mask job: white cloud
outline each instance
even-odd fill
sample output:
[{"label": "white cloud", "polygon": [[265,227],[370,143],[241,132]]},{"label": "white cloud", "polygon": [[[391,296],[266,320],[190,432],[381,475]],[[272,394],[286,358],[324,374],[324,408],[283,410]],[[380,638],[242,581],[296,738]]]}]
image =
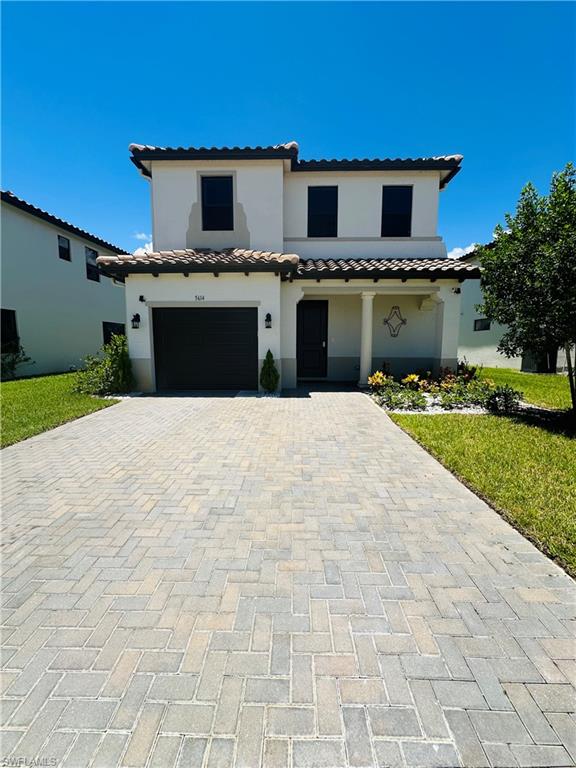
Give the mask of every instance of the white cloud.
[{"label": "white cloud", "polygon": [[141,232],[136,232],[138,233],[134,233],[133,237],[138,240],[144,241],[148,241],[152,239],[152,235],[147,233]]},{"label": "white cloud", "polygon": [[448,258],[456,259],[464,256],[472,252],[475,248],[475,244],[472,243],[467,246],[463,247],[458,247],[454,248],[448,252]]},{"label": "white cloud", "polygon": [[143,247],[140,247],[134,250],[133,253],[135,255],[143,255],[149,252],[153,251],[153,245],[152,241],[150,241],[145,243]]}]

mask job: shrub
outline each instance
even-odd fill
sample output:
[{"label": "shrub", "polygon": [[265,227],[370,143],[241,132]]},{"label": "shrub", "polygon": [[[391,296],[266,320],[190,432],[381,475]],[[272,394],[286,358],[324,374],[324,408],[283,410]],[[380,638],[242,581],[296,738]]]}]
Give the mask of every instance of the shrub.
[{"label": "shrub", "polygon": [[270,393],[274,392],[277,390],[280,377],[272,354],[269,349],[262,366],[260,377],[260,383],[264,390]]},{"label": "shrub", "polygon": [[376,393],[380,392],[383,389],[395,384],[393,377],[390,376],[382,371],[375,371],[372,375],[368,377],[368,383],[372,391]]},{"label": "shrub", "polygon": [[422,393],[418,391],[405,388],[397,384],[384,389],[377,395],[376,400],[380,406],[389,410],[424,410],[427,405],[426,399]]},{"label": "shrub", "polygon": [[420,380],[419,374],[413,373],[409,374],[400,381],[406,387],[410,389],[416,390],[420,388],[419,382]]},{"label": "shrub", "polygon": [[486,406],[492,413],[510,413],[517,410],[523,394],[506,384],[504,385],[496,386],[489,395],[486,401]]},{"label": "shrub", "polygon": [[16,374],[16,368],[20,365],[28,363],[34,364],[31,358],[27,356],[22,346],[18,345],[17,349],[10,351],[1,352],[1,376],[2,380],[7,379],[13,379]]},{"label": "shrub", "polygon": [[479,371],[478,366],[470,365],[465,358],[457,364],[457,373],[458,377],[462,378],[467,381],[473,380],[477,379],[479,375]]},{"label": "shrub", "polygon": [[113,335],[109,343],[103,346],[98,356],[90,355],[85,358],[85,368],[78,372],[75,390],[84,394],[103,395],[129,392],[133,389],[134,381],[126,337],[122,335]]}]

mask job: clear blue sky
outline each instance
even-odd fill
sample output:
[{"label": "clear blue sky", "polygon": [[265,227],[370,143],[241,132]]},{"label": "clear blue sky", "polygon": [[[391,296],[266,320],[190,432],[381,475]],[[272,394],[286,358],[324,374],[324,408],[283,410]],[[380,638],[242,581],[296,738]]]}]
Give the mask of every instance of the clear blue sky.
[{"label": "clear blue sky", "polygon": [[463,153],[463,169],[441,195],[440,230],[450,248],[489,239],[495,224],[514,206],[521,186],[530,179],[544,192],[552,172],[574,158],[574,45],[575,5],[549,2],[302,3],[97,3],[3,2],[2,96],[3,100],[2,187],[131,251],[140,244],[133,233],[150,231],[149,187],[127,158],[129,142],[165,145],[253,145],[298,140],[302,158],[412,156]]}]

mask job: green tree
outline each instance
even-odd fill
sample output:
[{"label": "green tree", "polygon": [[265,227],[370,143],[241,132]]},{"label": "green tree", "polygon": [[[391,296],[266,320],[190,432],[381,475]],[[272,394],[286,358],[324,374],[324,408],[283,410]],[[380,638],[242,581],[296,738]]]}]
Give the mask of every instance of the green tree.
[{"label": "green tree", "polygon": [[271,393],[277,390],[280,377],[272,354],[270,350],[268,350],[262,366],[260,377],[260,383],[264,390]]},{"label": "green tree", "polygon": [[486,246],[479,246],[476,251],[482,270],[481,284],[484,301],[478,308],[489,319],[508,326],[497,349],[509,357],[530,353],[538,357],[563,348],[566,354],[573,409],[576,413],[576,386],[571,354],[576,341],[576,170],[570,162],[562,172],[553,174],[549,196],[541,196],[530,182],[522,190],[515,214],[505,214],[506,227],[496,226],[494,241]]}]

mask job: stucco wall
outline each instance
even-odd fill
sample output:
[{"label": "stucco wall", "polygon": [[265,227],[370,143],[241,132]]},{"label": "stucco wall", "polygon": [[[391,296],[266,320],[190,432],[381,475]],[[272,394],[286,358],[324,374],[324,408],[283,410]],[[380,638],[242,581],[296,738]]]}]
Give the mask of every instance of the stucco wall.
[{"label": "stucco wall", "polygon": [[[302,172],[286,174],[284,181],[284,248],[309,258],[368,256],[413,257],[441,257],[446,255],[445,245],[437,235],[439,188],[439,176],[437,172],[422,172],[409,173],[377,172],[318,172],[312,173]],[[408,238],[381,238],[382,185],[413,185],[412,237]],[[307,214],[308,186],[338,185],[338,238],[307,238]]]},{"label": "stucco wall", "polygon": [[[127,336],[138,388],[144,391],[153,391],[155,387],[152,321],[152,308],[162,306],[204,307],[227,306],[256,306],[258,310],[258,345],[259,371],[267,350],[271,350],[281,370],[280,327],[280,294],[281,284],[279,278],[271,274],[254,274],[246,275],[223,274],[217,278],[212,275],[201,274],[197,275],[191,274],[187,279],[180,275],[163,274],[156,278],[150,275],[130,276],[126,281]],[[139,329],[132,329],[130,319],[135,312],[141,316]],[[269,312],[272,316],[272,328],[265,329],[264,317]],[[141,295],[145,297],[145,303],[138,301]]]},{"label": "stucco wall", "polygon": [[467,280],[462,284],[458,355],[461,360],[465,358],[469,363],[491,367],[502,367],[520,369],[522,364],[522,357],[508,358],[497,351],[497,346],[506,328],[496,323],[492,323],[489,331],[474,331],[474,320],[484,316],[474,308],[482,301],[482,294],[480,286],[480,280]]},{"label": "stucco wall", "polygon": [[[281,251],[283,246],[283,161],[271,160],[254,163],[243,161],[178,162],[174,161],[155,161],[152,165],[153,240],[155,249],[162,250],[190,247],[210,247],[214,248],[237,247]],[[234,232],[203,232],[201,228],[201,203],[200,180],[202,175],[233,175],[235,204],[234,217]]]},{"label": "stucco wall", "polygon": [[[103,254],[110,252],[2,202],[1,207],[2,282],[1,298],[2,308],[15,310],[18,330],[22,346],[35,363],[18,368],[18,375],[29,375],[65,371],[72,367],[79,367],[86,354],[96,353],[103,343],[102,321],[122,323],[125,319],[124,287],[103,276],[98,283],[87,279],[84,247],[88,246]],[[58,257],[58,233],[70,239],[71,247],[71,262],[65,261]]]}]

